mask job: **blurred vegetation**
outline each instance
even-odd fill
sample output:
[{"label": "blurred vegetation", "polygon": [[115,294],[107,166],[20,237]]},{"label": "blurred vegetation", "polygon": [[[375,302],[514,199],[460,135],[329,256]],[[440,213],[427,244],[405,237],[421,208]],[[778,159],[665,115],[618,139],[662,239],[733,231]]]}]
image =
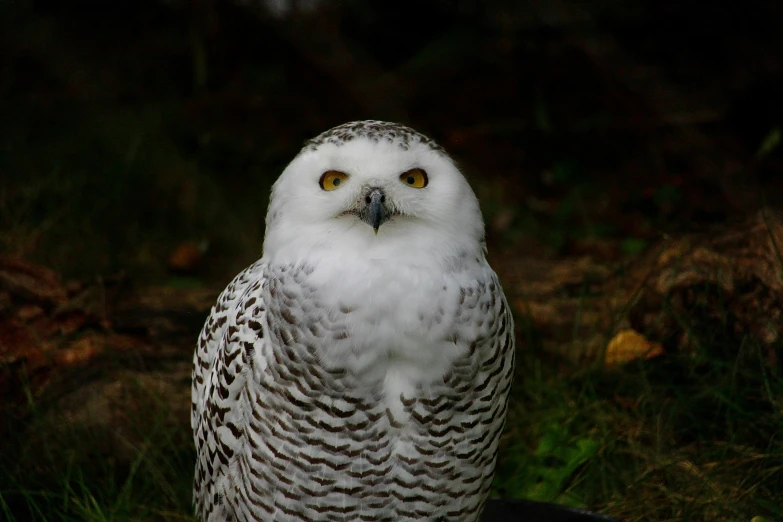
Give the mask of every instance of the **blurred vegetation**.
[{"label": "blurred vegetation", "polygon": [[[604,238],[621,238],[621,252],[633,253],[662,231],[693,226],[734,212],[752,210],[755,192],[742,185],[749,176],[770,181],[781,165],[774,132],[783,113],[774,89],[782,77],[759,53],[775,56],[781,43],[772,39],[778,7],[759,2],[756,10],[701,12],[700,41],[713,41],[722,64],[703,59],[708,49],[680,46],[693,30],[689,4],[623,6],[608,0],[591,7],[566,3],[522,4],[503,2],[422,2],[368,3],[355,0],[297,4],[299,11],[269,12],[263,2],[153,1],[130,3],[15,1],[1,5],[2,81],[0,85],[0,248],[79,277],[130,270],[138,277],[164,276],[166,255],[182,240],[210,245],[202,275],[223,278],[259,254],[268,187],[304,140],[337,123],[358,118],[399,119],[435,136],[461,160],[485,205],[491,230],[504,250],[521,245],[556,254],[572,252]],[[745,44],[728,55],[718,46],[721,27]],[[741,11],[751,25],[740,32],[731,21]],[[677,89],[671,100],[659,100],[648,91]],[[752,166],[745,160],[758,150],[771,150]],[[666,20],[666,40],[656,39],[660,21]],[[644,67],[650,70],[645,84],[633,80]],[[590,50],[594,40],[611,50]],[[733,77],[731,87],[714,79]],[[628,59],[615,66],[616,54]]]},{"label": "blurred vegetation", "polygon": [[[357,0],[277,3],[292,9],[279,12],[263,1],[165,0],[118,2],[16,0],[0,6],[0,251],[51,267],[68,278],[86,279],[125,272],[135,281],[180,285],[184,274],[190,284],[219,286],[260,255],[269,186],[307,138],[346,120],[366,118],[399,120],[432,135],[458,159],[481,200],[487,222],[492,260],[501,273],[527,261],[582,256],[616,265],[645,251],[657,238],[730,222],[765,205],[782,209],[783,157],[779,143],[783,113],[781,68],[783,4],[767,0],[709,8],[698,2],[543,2],[408,0],[381,3]],[[699,350],[616,369],[574,367],[544,352],[531,318],[519,317],[520,365],[495,493],[599,509],[632,520],[748,520],[755,515],[783,519],[782,381],[778,363],[750,338],[737,347],[728,325],[689,324]],[[143,389],[131,398],[136,414],[123,459],[104,433],[49,419],[58,402],[30,397],[28,415],[12,416],[2,433],[11,451],[0,452],[0,511],[12,520],[188,520],[193,453],[187,422]],[[188,241],[205,250],[184,272],[170,263],[172,252]]]}]

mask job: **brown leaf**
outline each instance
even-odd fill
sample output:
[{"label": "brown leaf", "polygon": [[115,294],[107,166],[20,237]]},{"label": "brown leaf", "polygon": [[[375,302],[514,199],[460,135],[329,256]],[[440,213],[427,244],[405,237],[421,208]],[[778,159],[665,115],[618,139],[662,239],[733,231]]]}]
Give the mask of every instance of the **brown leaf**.
[{"label": "brown leaf", "polygon": [[650,341],[638,332],[629,329],[618,332],[609,343],[605,353],[604,364],[608,366],[613,365],[624,364],[639,359],[650,359],[662,355],[664,352],[663,347],[658,343]]},{"label": "brown leaf", "polygon": [[0,363],[10,364],[24,358],[26,353],[30,350],[38,347],[38,342],[27,327],[17,318],[13,318],[0,323]]},{"label": "brown leaf", "polygon": [[541,325],[551,324],[561,322],[562,313],[554,304],[537,302],[530,300],[517,299],[513,302],[519,314],[530,318],[534,324]]},{"label": "brown leaf", "polygon": [[46,268],[30,264],[20,260],[6,256],[0,256],[0,288],[9,292],[11,296],[15,296],[24,300],[46,305],[56,305],[65,302],[67,295],[65,290],[60,283],[56,273]]},{"label": "brown leaf", "polygon": [[55,344],[43,341],[29,325],[24,325],[17,317],[0,322],[0,365],[8,365],[19,362],[24,361],[28,370],[32,370],[44,366],[49,362],[47,353],[53,350]]},{"label": "brown leaf", "polygon": [[16,315],[20,320],[24,322],[28,322],[39,317],[43,315],[44,311],[40,306],[34,305],[22,305],[19,309]]},{"label": "brown leaf", "polygon": [[105,346],[97,337],[91,336],[79,339],[66,348],[57,351],[54,357],[55,364],[59,366],[72,366],[86,363],[102,352]]}]

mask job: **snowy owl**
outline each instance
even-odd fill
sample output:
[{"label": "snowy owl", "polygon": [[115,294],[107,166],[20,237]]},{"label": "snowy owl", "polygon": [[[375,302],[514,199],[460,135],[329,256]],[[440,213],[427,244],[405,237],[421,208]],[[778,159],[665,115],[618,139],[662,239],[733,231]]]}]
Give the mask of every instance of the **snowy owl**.
[{"label": "snowy owl", "polygon": [[193,497],[200,521],[477,521],[491,485],[514,366],[513,319],[497,277],[486,260],[483,222],[476,196],[452,159],[431,139],[403,125],[376,121],[359,121],[338,126],[307,142],[272,187],[262,258],[240,273],[224,290],[200,334],[194,360],[191,421],[198,454]]}]

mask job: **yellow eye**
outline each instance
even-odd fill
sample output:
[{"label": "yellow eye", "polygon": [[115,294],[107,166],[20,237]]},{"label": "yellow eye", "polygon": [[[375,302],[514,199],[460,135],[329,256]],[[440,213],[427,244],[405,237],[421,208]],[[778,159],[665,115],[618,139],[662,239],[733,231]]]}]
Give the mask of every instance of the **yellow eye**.
[{"label": "yellow eye", "polygon": [[428,182],[428,178],[426,172],[422,169],[418,168],[414,168],[400,175],[400,180],[405,184],[411,187],[416,188],[423,188],[427,186]]},{"label": "yellow eye", "polygon": [[332,191],[337,189],[348,179],[348,175],[339,171],[327,171],[320,177],[319,184],[324,191]]}]

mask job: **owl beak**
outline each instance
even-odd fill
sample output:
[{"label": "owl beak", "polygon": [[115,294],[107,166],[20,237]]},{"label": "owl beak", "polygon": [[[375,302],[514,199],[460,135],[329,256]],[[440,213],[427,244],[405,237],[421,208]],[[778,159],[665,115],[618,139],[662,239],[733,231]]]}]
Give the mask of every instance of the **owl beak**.
[{"label": "owl beak", "polygon": [[385,204],[386,197],[382,189],[378,188],[370,188],[365,197],[365,206],[361,212],[361,219],[371,226],[377,235],[380,226],[390,219],[390,213]]}]

